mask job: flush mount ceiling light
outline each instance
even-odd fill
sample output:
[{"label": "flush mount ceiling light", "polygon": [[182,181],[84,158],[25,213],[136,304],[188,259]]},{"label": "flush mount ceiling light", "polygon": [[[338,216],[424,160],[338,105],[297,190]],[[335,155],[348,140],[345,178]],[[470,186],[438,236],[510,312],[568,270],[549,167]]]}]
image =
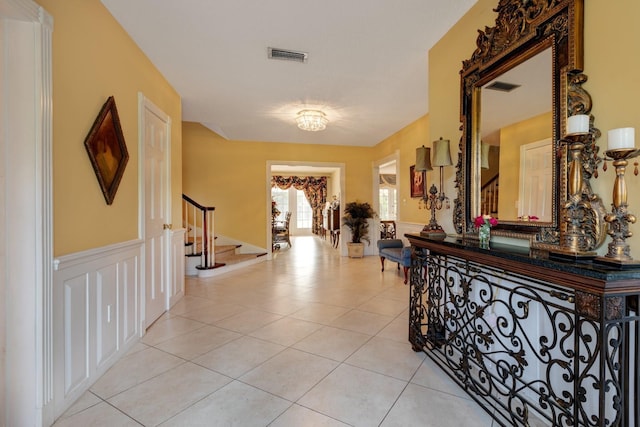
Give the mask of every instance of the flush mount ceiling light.
[{"label": "flush mount ceiling light", "polygon": [[321,131],[325,129],[328,122],[328,120],[323,112],[318,110],[301,110],[297,115],[296,120],[298,127],[303,130],[308,131]]}]

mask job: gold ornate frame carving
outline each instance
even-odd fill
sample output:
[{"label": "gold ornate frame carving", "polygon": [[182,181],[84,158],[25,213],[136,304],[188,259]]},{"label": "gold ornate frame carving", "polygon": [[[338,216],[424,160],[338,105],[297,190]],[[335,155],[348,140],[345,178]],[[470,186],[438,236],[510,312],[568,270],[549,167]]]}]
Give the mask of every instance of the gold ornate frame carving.
[{"label": "gold ornate frame carving", "polygon": [[[561,230],[566,229],[566,208],[563,204],[568,196],[568,144],[562,140],[566,127],[566,117],[575,114],[591,114],[591,98],[582,85],[588,79],[583,73],[583,0],[541,0],[537,1],[501,0],[495,10],[497,14],[495,26],[479,30],[475,50],[470,59],[464,60],[461,72],[461,135],[455,181],[458,194],[454,202],[454,225],[458,234],[475,234],[473,218],[479,214],[479,188],[480,159],[478,130],[480,117],[480,87],[492,79],[548,48],[552,49],[552,110],[553,124],[552,139],[554,158],[552,202],[553,210],[552,221],[547,223],[527,223],[519,221],[501,221],[492,234],[526,239],[538,247],[562,247]],[[589,206],[578,213],[587,223],[589,237],[584,249],[590,250],[602,244],[605,234],[602,218],[605,212],[599,197],[592,192],[589,182],[590,176],[597,176],[598,148],[595,143],[601,132],[593,126],[593,116],[590,116],[590,134],[583,138],[584,148],[580,155],[582,166],[582,188],[579,204]]]}]

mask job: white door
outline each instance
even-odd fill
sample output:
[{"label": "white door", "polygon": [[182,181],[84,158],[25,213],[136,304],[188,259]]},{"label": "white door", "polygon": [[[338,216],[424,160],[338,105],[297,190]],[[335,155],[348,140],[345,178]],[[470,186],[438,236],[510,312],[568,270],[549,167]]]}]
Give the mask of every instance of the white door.
[{"label": "white door", "polygon": [[552,157],[548,154],[551,150],[551,138],[521,146],[520,191],[520,209],[519,216],[537,216],[538,220],[547,222],[552,220]]},{"label": "white door", "polygon": [[141,162],[144,180],[144,185],[142,191],[144,195],[144,207],[145,277],[145,328],[149,327],[168,308],[170,251],[170,176],[169,172],[170,118],[147,99],[140,95],[141,113],[141,140],[143,146],[141,152]]}]

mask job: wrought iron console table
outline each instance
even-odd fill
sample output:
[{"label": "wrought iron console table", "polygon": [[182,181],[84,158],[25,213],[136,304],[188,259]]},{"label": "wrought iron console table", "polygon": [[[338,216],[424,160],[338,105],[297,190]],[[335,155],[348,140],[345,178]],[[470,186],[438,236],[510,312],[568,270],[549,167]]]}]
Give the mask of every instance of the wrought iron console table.
[{"label": "wrought iron console table", "polygon": [[409,340],[415,351],[424,351],[462,388],[503,426],[640,426],[639,329],[640,269],[618,270],[585,262],[552,261],[545,252],[534,253],[525,248],[493,245],[489,251],[453,238],[442,241],[431,240],[414,234],[405,234],[412,246]]}]

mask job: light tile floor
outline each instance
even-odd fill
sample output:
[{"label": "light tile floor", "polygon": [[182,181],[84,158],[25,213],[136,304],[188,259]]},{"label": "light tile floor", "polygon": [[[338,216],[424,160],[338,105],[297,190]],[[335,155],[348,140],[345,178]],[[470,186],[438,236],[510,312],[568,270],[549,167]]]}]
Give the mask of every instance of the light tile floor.
[{"label": "light tile floor", "polygon": [[401,273],[390,262],[385,273],[380,272],[379,258],[372,256],[359,259],[340,257],[330,244],[315,237],[299,237],[294,239],[292,248],[276,252],[274,259],[238,271],[208,279],[187,278],[185,297],[159,319],[135,347],[91,387],[57,422],[54,426],[274,426],[419,426],[492,427],[492,419],[462,391],[423,354],[414,352],[407,340],[408,316],[408,286],[403,284]]}]

